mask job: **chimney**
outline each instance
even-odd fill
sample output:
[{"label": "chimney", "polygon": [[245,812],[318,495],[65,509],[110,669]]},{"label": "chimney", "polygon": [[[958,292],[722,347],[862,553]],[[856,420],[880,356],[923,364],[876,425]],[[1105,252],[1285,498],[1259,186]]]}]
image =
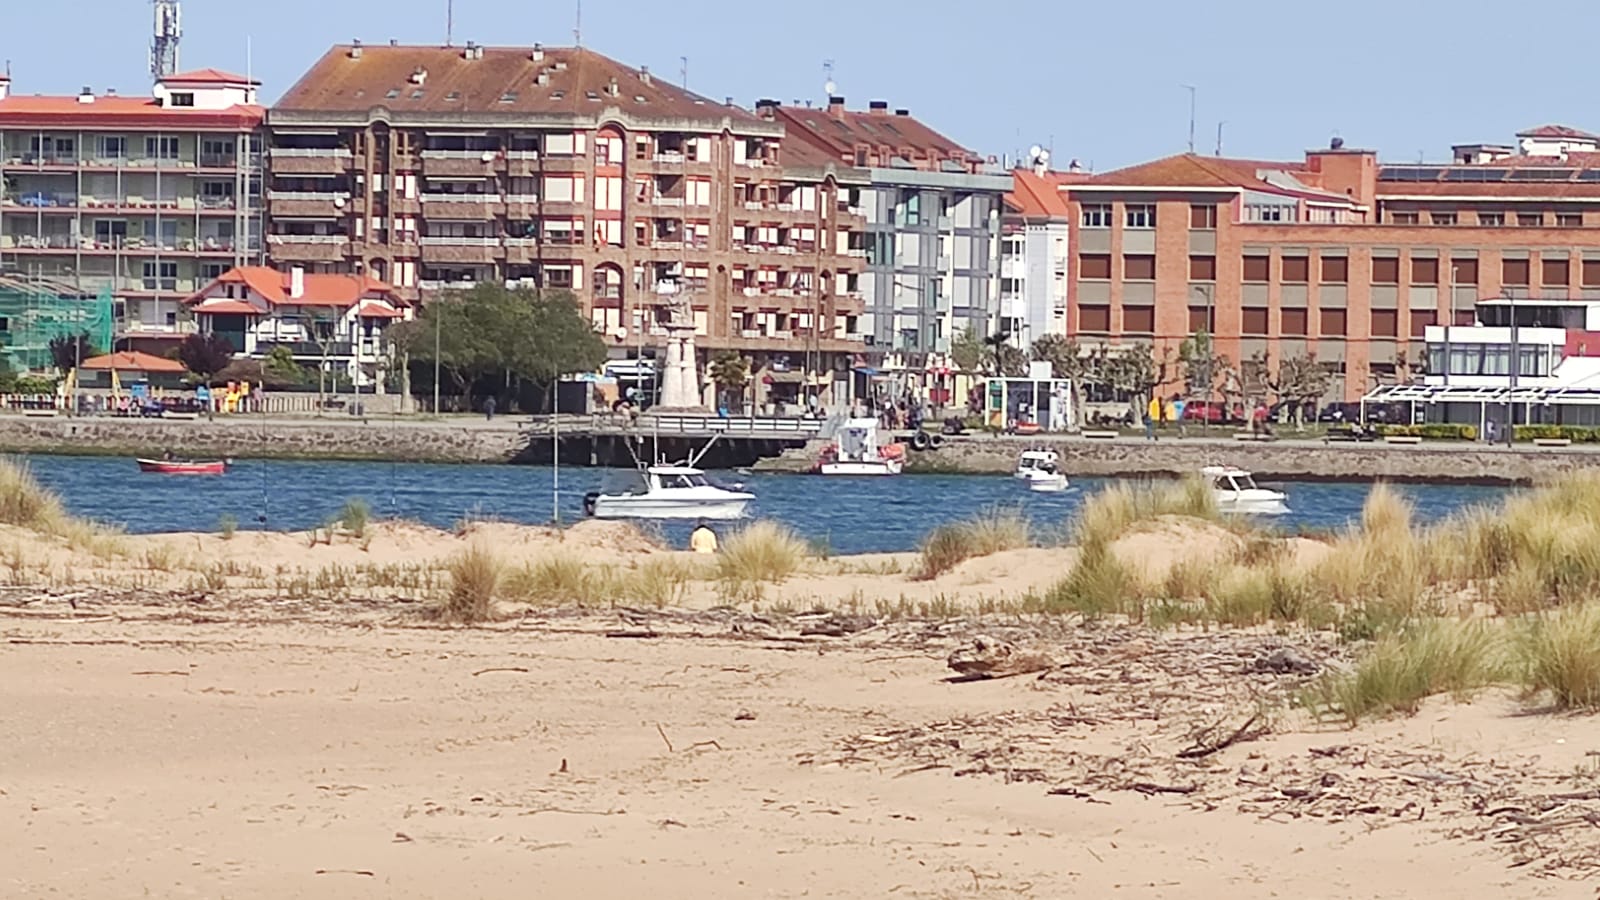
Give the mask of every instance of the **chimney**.
[{"label": "chimney", "polygon": [[734,107],[734,97],[730,96],[725,96],[725,106],[730,107]]},{"label": "chimney", "polygon": [[90,86],[84,86],[81,91],[77,99],[80,104],[89,104],[94,102],[95,98]]},{"label": "chimney", "polygon": [[398,47],[398,40],[393,38],[389,39],[389,46],[394,47]]},{"label": "chimney", "polygon": [[544,51],[541,43],[535,43],[530,54],[530,60],[536,62],[541,62],[544,58]]},{"label": "chimney", "polygon": [[547,69],[539,72],[536,78],[537,85],[542,86],[548,86],[551,78],[549,70]]},{"label": "chimney", "polygon": [[756,100],[755,107],[755,112],[758,117],[768,120],[775,118],[775,111],[779,104],[777,100],[764,98]]},{"label": "chimney", "polygon": [[289,297],[292,299],[298,299],[303,297],[305,292],[305,285],[304,281],[305,271],[303,267],[299,266],[295,266],[290,269],[290,276]]},{"label": "chimney", "polygon": [[828,111],[830,115],[841,119],[845,110],[845,98],[841,96],[830,96],[828,100]]},{"label": "chimney", "polygon": [[641,66],[639,70],[638,76],[641,82],[648,84],[652,84],[652,77],[647,66]]},{"label": "chimney", "polygon": [[9,74],[4,73],[0,73],[0,100],[4,100],[8,96],[11,84],[11,80]]},{"label": "chimney", "polygon": [[476,49],[476,44],[469,40],[463,49],[461,55],[463,59],[470,60],[475,59]]},{"label": "chimney", "polygon": [[1073,159],[1069,162],[1068,171],[1075,173],[1082,171],[1082,166],[1078,159]]},{"label": "chimney", "polygon": [[897,108],[894,112],[895,115],[899,117],[909,117],[910,115],[909,109],[905,108]]},{"label": "chimney", "polygon": [[362,43],[360,39],[354,39],[348,53],[349,59],[362,59],[363,51]]},{"label": "chimney", "polygon": [[117,96],[117,89],[113,87],[108,87],[105,92],[105,96],[111,97]]},{"label": "chimney", "polygon": [[885,116],[888,115],[889,106],[887,101],[871,101],[869,104],[869,111],[871,115]]}]

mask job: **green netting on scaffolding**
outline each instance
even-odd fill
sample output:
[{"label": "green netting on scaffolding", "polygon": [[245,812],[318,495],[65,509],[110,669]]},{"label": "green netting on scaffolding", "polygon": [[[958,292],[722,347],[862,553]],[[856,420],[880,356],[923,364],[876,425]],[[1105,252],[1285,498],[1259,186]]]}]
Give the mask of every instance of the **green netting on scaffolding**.
[{"label": "green netting on scaffolding", "polygon": [[105,353],[111,350],[114,328],[112,296],[108,287],[97,295],[83,294],[60,290],[59,286],[0,280],[0,353],[15,371],[49,369],[52,365],[50,342],[55,338],[87,333],[90,345],[96,353]]}]

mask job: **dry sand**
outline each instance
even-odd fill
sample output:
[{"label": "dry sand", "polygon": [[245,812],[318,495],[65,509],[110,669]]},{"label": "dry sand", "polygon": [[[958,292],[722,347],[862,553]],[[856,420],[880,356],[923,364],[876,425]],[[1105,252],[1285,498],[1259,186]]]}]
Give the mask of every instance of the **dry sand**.
[{"label": "dry sand", "polygon": [[[1600,723],[1588,717],[1529,716],[1517,699],[1493,693],[1470,705],[1431,701],[1418,716],[1346,730],[1310,722],[1283,703],[1305,676],[1256,670],[1286,640],[1323,665],[1339,665],[1339,650],[1315,636],[1150,631],[1064,622],[852,621],[839,638],[805,633],[845,619],[717,610],[708,587],[684,610],[527,611],[488,628],[439,627],[399,588],[363,599],[263,597],[241,574],[216,591],[197,589],[188,563],[152,569],[137,561],[154,545],[206,559],[225,552],[269,573],[361,566],[434,565],[477,538],[510,555],[570,552],[597,563],[662,554],[627,531],[591,524],[561,535],[500,525],[462,538],[402,525],[312,548],[305,536],[127,538],[123,557],[96,561],[21,533],[0,534],[0,553],[27,557],[0,598],[0,834],[0,897],[617,897],[1592,897],[1593,826],[1506,830],[1508,816],[1552,824],[1586,808],[1582,799],[1540,807],[1540,797],[1594,786]],[[1072,551],[1024,550],[968,562],[934,583],[866,572],[885,560],[831,560],[782,588],[833,600],[903,591],[978,597],[1031,590],[1060,578]],[[1062,667],[1043,676],[952,684],[944,656],[982,632],[1048,651]],[[1178,753],[1230,730],[1267,707],[1272,732],[1192,761]],[[1173,541],[1135,536],[1124,550],[1139,559],[1174,555]]]}]

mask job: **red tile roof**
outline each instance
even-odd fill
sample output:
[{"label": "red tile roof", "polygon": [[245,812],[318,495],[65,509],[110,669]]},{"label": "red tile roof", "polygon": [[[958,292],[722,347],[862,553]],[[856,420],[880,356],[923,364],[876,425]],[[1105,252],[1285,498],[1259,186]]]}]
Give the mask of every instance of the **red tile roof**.
[{"label": "red tile roof", "polygon": [[974,164],[981,162],[975,154],[911,116],[887,111],[849,111],[838,108],[818,108],[779,106],[775,108],[776,119],[785,125],[786,136],[812,143],[842,162],[853,164],[856,147],[888,148],[892,155],[901,155],[908,150],[916,157],[959,160]]},{"label": "red tile roof", "polygon": [[261,310],[242,300],[223,298],[210,298],[201,300],[196,305],[196,311],[208,314],[228,314],[261,315]]},{"label": "red tile roof", "polygon": [[82,361],[79,366],[83,369],[98,370],[135,371],[158,373],[183,373],[187,368],[180,362],[137,351],[121,351],[114,353],[90,358]]},{"label": "red tile roof", "polygon": [[[709,99],[586,48],[541,48],[537,61],[532,47],[483,47],[481,58],[467,59],[465,48],[430,46],[362,46],[359,58],[353,58],[351,45],[334,45],[273,105],[274,113],[366,113],[380,106],[396,117],[419,114],[496,115],[511,119],[532,114],[595,117],[612,107],[636,118],[662,118],[754,124],[760,121],[748,111]],[[426,73],[422,84],[413,83],[413,74],[420,69]],[[617,84],[617,96],[608,95],[611,83]],[[537,83],[542,73],[548,83]]]},{"label": "red tile roof", "polygon": [[1516,133],[1516,137],[1528,137],[1550,139],[1573,139],[1595,141],[1600,141],[1600,137],[1590,133],[1562,125],[1549,124]]},{"label": "red tile roof", "polygon": [[290,297],[292,274],[263,266],[244,266],[229,270],[186,300],[190,304],[197,304],[216,297],[212,292],[218,285],[243,284],[270,303],[276,305],[349,307],[362,300],[380,300],[398,308],[407,307],[407,303],[397,295],[393,286],[366,275],[304,273],[304,294],[298,298]]},{"label": "red tile roof", "polygon": [[162,77],[161,81],[165,83],[233,85],[260,85],[259,80],[212,68],[204,68]]},{"label": "red tile roof", "polygon": [[1071,216],[1065,197],[1061,190],[1062,185],[1086,180],[1087,176],[1075,173],[1046,172],[1043,176],[1029,169],[1018,169],[1013,172],[1014,190],[1006,195],[1006,202],[1025,219],[1056,219],[1065,220]]},{"label": "red tile roof", "polygon": [[[1314,200],[1348,200],[1341,196],[1319,191],[1314,174],[1307,171],[1304,163],[1291,163],[1206,157],[1193,154],[1179,154],[1150,162],[1094,176],[1085,181],[1085,185],[1125,187],[1218,188],[1236,188]],[[1265,180],[1261,174],[1265,170],[1285,173],[1305,185],[1304,189],[1276,185]]]},{"label": "red tile roof", "polygon": [[93,102],[82,102],[75,96],[12,95],[0,100],[0,127],[67,127],[88,129],[101,128],[156,128],[182,130],[244,130],[257,127],[265,116],[265,108],[255,105],[237,105],[224,110],[207,110],[163,107],[153,98],[114,96],[97,96]]},{"label": "red tile roof", "polygon": [[1600,183],[1560,181],[1556,182],[1528,181],[1478,182],[1460,181],[1440,182],[1436,181],[1414,182],[1380,181],[1378,187],[1378,198],[1401,196],[1434,196],[1499,198],[1528,197],[1548,199],[1574,198],[1579,199],[1600,198]]}]

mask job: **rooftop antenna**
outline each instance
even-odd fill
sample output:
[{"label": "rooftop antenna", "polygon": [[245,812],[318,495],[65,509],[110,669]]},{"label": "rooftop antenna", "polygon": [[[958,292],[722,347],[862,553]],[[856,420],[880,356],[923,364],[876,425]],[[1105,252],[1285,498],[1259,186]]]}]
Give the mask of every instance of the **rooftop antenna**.
[{"label": "rooftop antenna", "polygon": [[573,32],[574,38],[574,45],[581,48],[582,0],[576,0],[575,5],[575,23]]},{"label": "rooftop antenna", "polygon": [[688,90],[688,81],[689,59],[687,56],[680,56],[680,73],[683,90]]},{"label": "rooftop antenna", "polygon": [[824,86],[825,98],[830,98],[836,94],[838,89],[833,76],[834,61],[831,59],[823,61],[823,67],[825,74],[825,84]]},{"label": "rooftop antenna", "polygon": [[1215,156],[1222,157],[1223,137],[1223,129],[1226,122],[1220,120],[1217,124],[1217,134],[1215,152]]},{"label": "rooftop antenna", "polygon": [[1194,85],[1179,85],[1188,91],[1190,96],[1189,128],[1188,141],[1188,151],[1191,155],[1195,152],[1195,129],[1197,88]]},{"label": "rooftop antenna", "polygon": [[453,4],[454,0],[446,0],[447,10],[447,22],[446,47],[453,46]]},{"label": "rooftop antenna", "polygon": [[153,12],[153,34],[149,55],[150,72],[154,79],[158,80],[176,73],[179,65],[179,44],[181,37],[180,3],[176,0],[152,0]]}]

